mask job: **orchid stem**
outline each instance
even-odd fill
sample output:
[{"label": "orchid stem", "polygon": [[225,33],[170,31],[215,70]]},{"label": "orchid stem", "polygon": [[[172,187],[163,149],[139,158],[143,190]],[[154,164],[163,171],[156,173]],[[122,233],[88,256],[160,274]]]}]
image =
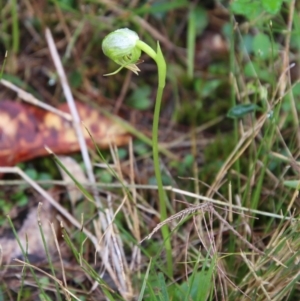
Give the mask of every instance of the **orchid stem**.
[{"label": "orchid stem", "polygon": [[[159,160],[159,143],[158,139],[159,119],[162,99],[163,91],[165,86],[166,76],[166,63],[163,55],[161,51],[159,43],[157,43],[157,53],[149,46],[145,43],[139,39],[137,45],[140,49],[146,53],[156,62],[158,70],[158,86],[155,105],[153,122],[152,133],[152,137],[153,157],[156,180],[157,181],[159,196],[159,200],[160,220],[164,222],[167,218],[167,214],[166,201],[167,197],[165,192],[163,186],[160,167]],[[161,229],[162,234],[166,251],[167,263],[167,273],[169,277],[173,277],[173,270],[172,253],[170,237],[170,233],[168,225],[164,225]]]},{"label": "orchid stem", "polygon": [[[159,193],[159,208],[161,221],[165,221],[167,218],[167,209],[166,204],[167,200],[167,196],[163,188],[162,179],[159,161],[159,147],[158,136],[159,120],[162,97],[166,80],[166,63],[159,44],[157,41],[157,50],[156,52],[148,45],[139,39],[137,33],[127,28],[126,28],[116,30],[105,37],[102,43],[102,47],[104,54],[121,66],[117,71],[105,75],[112,75],[117,73],[124,67],[138,74],[139,68],[135,65],[140,57],[142,51],[149,55],[157,64],[158,72],[158,86],[154,112],[152,132],[152,138],[153,158],[155,174]],[[172,253],[169,227],[165,224],[161,229],[164,245],[166,251],[167,265],[167,275],[172,279],[173,273]]]}]

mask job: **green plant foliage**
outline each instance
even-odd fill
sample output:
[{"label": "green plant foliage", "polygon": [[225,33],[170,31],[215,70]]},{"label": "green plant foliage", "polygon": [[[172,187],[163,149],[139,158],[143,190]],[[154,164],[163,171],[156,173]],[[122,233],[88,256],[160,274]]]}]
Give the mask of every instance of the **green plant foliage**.
[{"label": "green plant foliage", "polygon": [[195,26],[196,33],[198,36],[202,34],[205,28],[208,24],[208,18],[207,11],[205,10],[201,7],[197,7],[191,10],[190,15],[191,16],[194,18]]},{"label": "green plant foliage", "polygon": [[111,173],[107,170],[98,170],[97,175],[99,179],[100,182],[103,183],[111,183],[113,179],[113,177]]},{"label": "green plant foliage", "polygon": [[187,6],[188,5],[188,1],[184,0],[171,1],[167,0],[161,0],[157,1],[153,1],[153,2],[152,6],[147,3],[139,8],[133,10],[133,12],[140,15],[149,14],[153,15],[154,16],[158,19],[162,19],[166,14],[167,12],[171,10],[176,9]]},{"label": "green plant foliage", "polygon": [[11,194],[11,199],[13,200],[15,204],[21,207],[25,206],[28,202],[28,198],[24,191],[18,191],[18,192],[12,195]]},{"label": "green plant foliage", "polygon": [[298,180],[286,180],[285,182],[284,180],[284,184],[287,188],[288,187],[295,189],[300,190],[300,181]]},{"label": "green plant foliage", "polygon": [[38,178],[38,173],[36,169],[32,168],[27,168],[25,171],[26,174],[33,180],[37,180]]},{"label": "green plant foliage", "polygon": [[201,97],[208,97],[212,95],[216,92],[216,90],[222,83],[222,81],[218,79],[209,80],[209,81],[199,78],[195,80],[195,84],[194,85],[195,91],[201,95]]},{"label": "green plant foliage", "polygon": [[131,95],[126,103],[128,105],[132,107],[133,108],[140,110],[145,110],[150,108],[151,104],[150,96],[151,92],[151,90],[150,86],[146,85],[139,87],[133,91],[132,95]]},{"label": "green plant foliage", "polygon": [[257,17],[261,14],[261,3],[260,1],[244,0],[236,0],[231,4],[231,8],[233,12],[233,13],[245,16],[249,18],[249,19],[253,19]]},{"label": "green plant foliage", "polygon": [[258,17],[262,12],[266,12],[272,14],[277,14],[279,11],[281,7],[283,0],[234,0],[231,5],[232,11],[236,14],[242,15],[246,17],[251,20],[252,19]]},{"label": "green plant foliage", "polygon": [[270,58],[273,54],[274,52],[274,55],[277,54],[278,50],[278,46],[276,43],[272,43],[268,35],[267,35],[263,33],[259,33],[254,37],[253,42],[253,50],[256,55],[257,56],[263,59]]},{"label": "green plant foliage", "polygon": [[250,78],[257,79],[267,82],[271,83],[274,77],[274,74],[272,74],[267,70],[269,69],[263,68],[258,62],[252,61],[254,62],[248,62],[244,67],[244,74],[245,76]]},{"label": "green plant foliage", "polygon": [[280,10],[283,0],[262,0],[262,5],[267,12],[271,14],[276,14]]},{"label": "green plant foliage", "polygon": [[149,153],[150,149],[149,148],[143,141],[139,140],[135,140],[133,143],[134,151],[136,154],[141,156],[146,154]]},{"label": "green plant foliage", "polygon": [[169,297],[167,288],[166,283],[164,277],[162,273],[159,273],[158,276],[159,286],[161,290],[160,296],[160,300],[169,300]]},{"label": "green plant foliage", "polygon": [[70,83],[73,88],[79,88],[82,83],[82,73],[80,71],[76,70],[74,71],[69,75],[69,79]]},{"label": "green plant foliage", "polygon": [[215,258],[212,259],[212,262],[209,263],[208,257],[206,257],[203,264],[202,269],[199,271],[196,270],[196,264],[193,274],[189,277],[187,281],[182,283],[178,288],[176,292],[175,300],[192,300],[203,301],[207,300],[211,290],[212,286],[212,277],[214,272],[215,266]]},{"label": "green plant foliage", "polygon": [[235,119],[238,118],[240,118],[250,113],[252,113],[260,109],[256,104],[239,104],[232,108],[231,108],[227,114],[227,117]]}]

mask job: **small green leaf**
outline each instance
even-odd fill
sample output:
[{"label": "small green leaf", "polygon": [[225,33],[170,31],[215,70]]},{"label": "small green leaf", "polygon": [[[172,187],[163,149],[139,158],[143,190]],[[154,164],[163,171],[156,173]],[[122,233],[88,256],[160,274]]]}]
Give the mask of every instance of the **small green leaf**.
[{"label": "small green leaf", "polygon": [[150,87],[145,85],[146,86],[142,86],[134,90],[134,91],[130,97],[127,102],[127,105],[139,110],[144,110],[148,109],[151,105],[151,101],[149,98],[151,92],[151,88]]},{"label": "small green leaf", "polygon": [[237,105],[230,109],[228,113],[227,112],[227,117],[232,118],[234,119],[243,117],[245,115],[256,111],[259,109],[261,109],[255,104],[239,104],[241,105]]},{"label": "small green leaf", "polygon": [[73,88],[79,88],[82,83],[82,77],[81,73],[77,70],[73,71],[69,76],[69,79],[70,83]]},{"label": "small green leaf", "polygon": [[100,170],[97,174],[101,183],[112,183],[113,177],[111,173],[109,171],[105,170]]},{"label": "small green leaf", "polygon": [[207,11],[201,7],[196,7],[196,8],[192,10],[191,14],[195,17],[195,23],[196,31],[197,35],[201,35],[208,24],[208,18]]},{"label": "small green leaf", "polygon": [[231,8],[233,12],[234,13],[240,15],[246,16],[248,19],[252,19],[257,17],[261,14],[262,10],[261,9],[261,5],[260,1],[252,0],[236,0],[231,4]]},{"label": "small green leaf", "polygon": [[298,180],[288,180],[283,182],[286,187],[294,188],[295,189],[300,190],[300,181]]},{"label": "small green leaf", "polygon": [[146,154],[150,151],[148,146],[144,142],[140,140],[135,140],[137,141],[134,141],[133,145],[134,151],[138,156],[142,156]]},{"label": "small green leaf", "polygon": [[142,301],[144,296],[145,291],[150,270],[152,262],[152,258],[151,257],[147,268],[146,274],[145,274],[142,286],[140,292],[138,299],[138,301]]},{"label": "small green leaf", "polygon": [[255,54],[259,57],[263,58],[267,58],[270,56],[272,49],[272,44],[269,37],[265,34],[261,33],[259,33],[254,37],[253,42],[253,47]]},{"label": "small green leaf", "polygon": [[281,7],[283,0],[262,0],[262,3],[263,7],[268,13],[273,14],[277,14]]},{"label": "small green leaf", "polygon": [[38,174],[36,170],[32,168],[27,168],[25,171],[25,172],[27,175],[28,176],[33,180],[37,180],[38,178]]},{"label": "small green leaf", "polygon": [[164,277],[162,273],[160,273],[159,272],[158,277],[159,286],[161,290],[161,297],[160,299],[165,301],[170,300],[169,297],[168,293],[167,288]]}]

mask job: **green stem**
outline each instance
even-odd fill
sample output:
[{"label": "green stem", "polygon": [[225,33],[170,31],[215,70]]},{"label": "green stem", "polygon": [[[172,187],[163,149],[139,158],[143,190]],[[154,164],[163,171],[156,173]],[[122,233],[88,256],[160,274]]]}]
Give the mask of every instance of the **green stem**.
[{"label": "green stem", "polygon": [[[140,49],[146,53],[156,62],[158,70],[158,88],[156,98],[154,114],[152,132],[152,137],[153,157],[156,180],[157,181],[159,196],[159,203],[160,217],[161,221],[165,221],[167,219],[166,196],[163,186],[160,168],[159,159],[158,138],[159,120],[163,91],[165,86],[166,76],[166,63],[160,48],[159,43],[157,43],[157,53],[149,46],[145,43],[139,40],[136,45],[141,48]],[[166,225],[161,228],[162,234],[166,251],[167,263],[167,272],[169,277],[172,278],[173,272],[172,253],[169,227]]]},{"label": "green stem", "polygon": [[[154,60],[156,61],[157,54],[149,45],[144,42],[140,40],[138,40],[136,44],[137,48],[138,47],[147,54]],[[159,70],[159,65],[158,68]]]},{"label": "green stem", "polygon": [[17,54],[19,50],[19,30],[18,15],[17,10],[18,2],[17,0],[13,0],[12,3],[12,36],[13,40],[12,45],[12,49],[14,54]]},{"label": "green stem", "polygon": [[[155,174],[158,187],[159,198],[160,220],[164,222],[167,218],[166,199],[166,195],[163,186],[161,174],[159,161],[158,140],[158,134],[159,118],[163,88],[158,87],[156,98],[156,102],[155,106],[153,123],[152,134],[153,159],[154,163]],[[172,278],[173,272],[172,253],[169,227],[165,224],[161,229],[162,234],[166,251],[167,261],[167,266],[168,276]]]}]

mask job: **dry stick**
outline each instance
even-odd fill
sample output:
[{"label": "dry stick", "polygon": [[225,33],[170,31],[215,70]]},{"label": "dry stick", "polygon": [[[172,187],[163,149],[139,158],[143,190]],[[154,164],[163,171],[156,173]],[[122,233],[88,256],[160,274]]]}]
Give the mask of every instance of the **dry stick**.
[{"label": "dry stick", "polygon": [[[42,196],[67,219],[77,228],[80,230],[81,228],[81,224],[65,209],[58,203],[41,187],[36,183],[21,170],[20,168],[16,167],[0,167],[0,173],[13,173],[17,174],[21,177],[27,182]],[[97,238],[92,234],[85,228],[83,228],[83,232],[93,243],[96,248],[97,246]]]},{"label": "dry stick", "polygon": [[230,205],[232,209],[235,209],[250,213],[254,213],[258,215],[267,216],[280,219],[282,220],[286,220],[297,221],[297,219],[292,217],[286,217],[282,215],[272,213],[263,211],[240,206],[236,205],[231,205],[227,202],[225,202],[210,198],[205,196],[199,195],[196,194],[191,192],[185,191],[175,188],[171,186],[165,186],[164,189],[168,191],[171,191],[187,196],[207,202],[214,204],[229,207]]},{"label": "dry stick", "polygon": [[293,18],[294,14],[295,0],[292,0],[290,4],[288,19],[286,39],[285,40],[285,46],[283,54],[282,73],[282,75],[284,75],[279,83],[279,97],[283,97],[285,89],[286,89],[287,81],[287,75],[285,70],[288,68],[289,62],[289,51],[291,34],[292,30]]},{"label": "dry stick", "polygon": [[[94,174],[85,139],[80,124],[80,119],[75,103],[70,87],[59,56],[52,36],[50,30],[46,28],[45,34],[52,57],[59,76],[64,93],[70,109],[71,114],[73,118],[73,124],[78,140],[90,183],[92,184],[92,189],[95,202],[99,209],[103,207],[102,203],[97,191],[96,183]],[[100,251],[100,256],[103,258],[102,262],[108,272],[113,279],[118,278],[120,284],[121,277],[111,268],[111,261],[104,258],[102,253]],[[104,230],[107,229],[108,223],[106,215],[102,211],[98,210],[98,213],[101,225]],[[114,266],[117,267],[119,263],[113,255],[115,254],[109,254]],[[126,296],[126,288],[122,285],[121,291],[122,295]]]},{"label": "dry stick", "polygon": [[19,98],[20,98],[24,101],[39,107],[56,114],[61,117],[69,121],[72,121],[72,116],[68,113],[63,112],[41,101],[36,98],[31,94],[27,92],[13,84],[6,80],[2,79],[1,78],[0,83],[6,87],[16,92]]},{"label": "dry stick", "polygon": [[[94,198],[96,203],[99,208],[103,207],[99,196],[95,187],[96,182],[92,167],[91,161],[88,152],[88,150],[80,124],[80,119],[75,103],[70,87],[59,56],[50,30],[46,28],[45,34],[48,44],[50,52],[60,79],[61,83],[71,114],[73,118],[73,124],[78,140],[80,146],[81,152],[86,169],[89,180],[94,185],[92,186]],[[104,230],[107,226],[105,215],[99,211],[99,216]]]},{"label": "dry stick", "polygon": [[[254,213],[258,215],[266,216],[271,217],[278,219],[283,220],[297,221],[297,219],[290,216],[286,216],[265,211],[247,208],[240,205],[230,205],[228,202],[222,201],[193,193],[192,192],[184,191],[172,186],[164,186],[165,190],[180,194],[184,196],[188,196],[193,198],[219,205],[229,207],[249,213]],[[137,184],[133,185],[127,183],[126,186],[129,190],[133,188],[138,189],[157,190],[157,186],[153,185],[141,185]],[[25,185],[27,181],[21,180],[0,180],[0,186],[9,185]],[[64,186],[69,182],[56,180],[52,181],[45,180],[35,181],[41,185],[50,184]],[[96,183],[97,187],[110,188],[124,188],[124,184],[117,183],[111,184],[104,184]],[[274,153],[270,152],[277,158],[277,157],[289,163],[289,159],[279,154]],[[143,210],[147,210],[141,205],[137,203],[137,207]],[[89,187],[92,185],[88,183],[84,183],[83,187]],[[151,210],[151,214],[156,214],[156,211]],[[300,162],[296,164],[300,166]]]},{"label": "dry stick", "polygon": [[[285,46],[283,54],[283,58],[282,71],[283,72],[289,64],[290,42],[292,30],[294,13],[295,9],[295,0],[293,0],[290,4],[289,11],[287,27],[287,32],[285,42]],[[291,109],[293,117],[293,122],[296,129],[297,129],[299,122],[298,114],[297,109],[295,104],[295,100],[292,94],[291,92],[292,98],[290,102],[291,104]],[[283,73],[285,74],[284,79],[285,79],[280,86],[280,90],[279,95],[282,98],[288,81],[289,82],[291,86],[291,79],[290,72],[288,73]],[[300,134],[298,130],[296,133],[298,148],[300,144]]]},{"label": "dry stick", "polygon": [[114,262],[115,262],[119,263],[115,265],[116,273],[118,275],[119,285],[119,289],[122,295],[127,293],[128,289],[127,289],[125,272],[124,271],[124,265],[123,261],[124,257],[122,256],[123,252],[122,252],[120,247],[121,247],[120,243],[118,241],[117,236],[114,230],[114,228],[113,221],[111,217],[111,213],[109,209],[105,210],[107,218],[107,219],[110,224],[110,230],[109,232],[111,240],[110,246],[111,256]]}]

